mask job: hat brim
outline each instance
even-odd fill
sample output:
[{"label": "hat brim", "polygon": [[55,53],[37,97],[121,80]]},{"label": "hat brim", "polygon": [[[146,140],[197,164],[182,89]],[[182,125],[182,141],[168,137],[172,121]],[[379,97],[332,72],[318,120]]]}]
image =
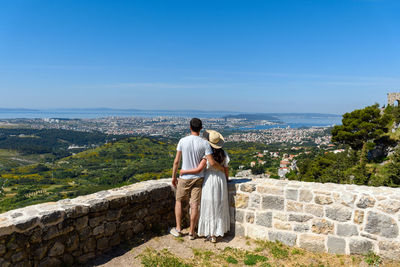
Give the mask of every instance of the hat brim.
[{"label": "hat brim", "polygon": [[213,147],[217,149],[218,149],[222,148],[224,144],[224,140],[222,139],[220,139],[218,143],[211,143],[209,140],[209,144]]}]

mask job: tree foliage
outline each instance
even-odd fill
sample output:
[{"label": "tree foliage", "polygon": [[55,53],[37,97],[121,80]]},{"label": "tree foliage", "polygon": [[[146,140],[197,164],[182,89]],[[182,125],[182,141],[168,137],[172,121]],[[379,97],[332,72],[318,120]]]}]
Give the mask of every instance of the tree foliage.
[{"label": "tree foliage", "polygon": [[372,142],[388,131],[387,125],[390,119],[390,117],[386,115],[381,115],[381,111],[378,104],[377,104],[361,109],[355,110],[349,113],[344,113],[342,121],[342,125],[335,126],[332,130],[332,141],[336,143],[349,145],[353,150],[360,150],[367,142],[372,141]]}]

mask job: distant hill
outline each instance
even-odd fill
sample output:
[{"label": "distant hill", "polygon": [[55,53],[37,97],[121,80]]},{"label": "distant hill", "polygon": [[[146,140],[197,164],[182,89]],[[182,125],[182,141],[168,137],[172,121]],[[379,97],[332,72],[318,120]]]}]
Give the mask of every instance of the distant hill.
[{"label": "distant hill", "polygon": [[278,123],[282,123],[282,121],[278,118],[269,114],[263,113],[256,113],[254,114],[247,114],[229,115],[225,116],[222,118],[231,119],[244,119],[250,121],[265,120]]},{"label": "distant hill", "polygon": [[341,115],[334,114],[314,113],[243,113],[241,114],[230,114],[223,117],[224,118],[228,118],[245,119],[249,121],[262,120],[267,120],[273,122],[279,123],[283,123],[284,120],[288,118],[301,119],[312,119],[335,118],[341,118]]}]

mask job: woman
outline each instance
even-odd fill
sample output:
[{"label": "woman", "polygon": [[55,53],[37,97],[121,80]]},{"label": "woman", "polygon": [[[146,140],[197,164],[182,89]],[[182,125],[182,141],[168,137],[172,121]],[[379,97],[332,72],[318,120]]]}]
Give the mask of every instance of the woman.
[{"label": "woman", "polygon": [[229,208],[227,183],[229,175],[228,162],[229,164],[229,158],[226,152],[222,148],[224,141],[223,135],[213,130],[208,130],[202,135],[207,139],[211,146],[213,151],[213,157],[220,165],[224,167],[225,172],[218,170],[209,165],[206,159],[203,159],[196,169],[188,170],[181,170],[180,174],[192,174],[200,172],[204,168],[206,168],[204,182],[202,187],[202,191],[200,211],[200,216],[198,224],[198,235],[209,237],[212,243],[216,243],[216,238],[223,235],[230,230]]}]

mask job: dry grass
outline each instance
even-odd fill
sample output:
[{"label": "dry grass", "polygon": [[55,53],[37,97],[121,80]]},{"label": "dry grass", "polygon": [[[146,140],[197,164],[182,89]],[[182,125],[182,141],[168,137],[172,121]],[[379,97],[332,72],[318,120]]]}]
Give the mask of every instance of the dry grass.
[{"label": "dry grass", "polygon": [[233,248],[228,246],[223,249],[219,248],[191,248],[193,253],[193,257],[182,257],[164,248],[160,250],[148,248],[138,256],[143,266],[175,267],[204,266],[261,266],[265,267],[272,266],[277,266],[318,267],[329,266],[333,267],[340,266],[387,266],[389,267],[400,266],[400,262],[396,262],[388,260],[384,260],[372,253],[365,255],[356,255],[352,256],[346,255],[339,255],[323,253],[314,253],[301,249],[286,246],[280,243],[265,241],[246,240],[246,242],[252,242],[255,248],[251,250],[247,250],[238,248]]}]

